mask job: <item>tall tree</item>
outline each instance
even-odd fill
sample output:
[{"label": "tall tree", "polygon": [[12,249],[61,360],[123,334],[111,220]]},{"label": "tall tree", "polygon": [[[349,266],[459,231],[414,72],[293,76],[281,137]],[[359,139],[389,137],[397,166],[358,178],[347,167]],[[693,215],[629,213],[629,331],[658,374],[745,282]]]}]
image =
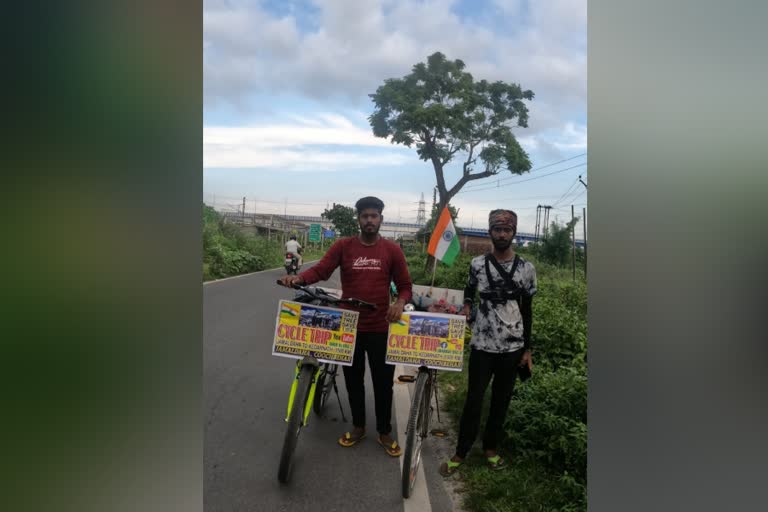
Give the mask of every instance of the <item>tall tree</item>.
[{"label": "tall tree", "polygon": [[341,236],[354,236],[358,234],[359,226],[356,214],[354,209],[343,205],[334,203],[332,209],[326,209],[320,216],[331,221],[335,230],[339,232]]},{"label": "tall tree", "polygon": [[577,217],[562,226],[552,221],[546,239],[540,242],[537,248],[538,256],[544,261],[555,265],[564,266],[568,263],[571,255],[572,245],[571,234],[576,224],[580,219]]},{"label": "tall tree", "polygon": [[[512,131],[512,126],[528,127],[528,109],[523,100],[533,100],[534,94],[531,90],[523,90],[520,85],[501,82],[475,81],[461,60],[450,61],[439,51],[427,57],[427,62],[414,65],[410,74],[400,78],[387,79],[371,96],[376,108],[369,119],[374,135],[408,147],[415,145],[419,159],[432,163],[436,178],[438,195],[437,212],[441,211],[466,183],[496,175],[504,169],[518,175],[530,170],[531,164],[527,154],[519,144]],[[455,160],[462,163],[461,176],[453,186],[446,184],[444,167]]]}]

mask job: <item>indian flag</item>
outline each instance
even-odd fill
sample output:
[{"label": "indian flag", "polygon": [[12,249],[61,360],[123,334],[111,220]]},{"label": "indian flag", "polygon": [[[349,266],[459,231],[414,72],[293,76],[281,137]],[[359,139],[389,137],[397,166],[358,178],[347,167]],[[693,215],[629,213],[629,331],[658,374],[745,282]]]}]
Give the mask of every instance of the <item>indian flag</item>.
[{"label": "indian flag", "polygon": [[292,317],[298,316],[299,312],[299,308],[295,307],[295,306],[283,303],[281,307],[281,312],[280,310],[281,315],[284,315]]},{"label": "indian flag", "polygon": [[445,264],[451,266],[459,253],[460,247],[459,241],[456,237],[456,230],[453,224],[449,210],[446,205],[441,213],[430,239],[428,247],[428,253]]}]

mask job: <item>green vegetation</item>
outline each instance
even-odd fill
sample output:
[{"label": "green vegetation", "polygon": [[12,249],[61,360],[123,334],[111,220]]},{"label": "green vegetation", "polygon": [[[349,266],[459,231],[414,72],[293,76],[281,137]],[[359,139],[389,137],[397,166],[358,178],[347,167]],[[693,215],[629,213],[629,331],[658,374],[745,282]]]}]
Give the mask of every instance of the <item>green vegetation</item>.
[{"label": "green vegetation", "polygon": [[355,210],[354,208],[334,203],[332,209],[325,209],[320,216],[331,221],[334,229],[343,237],[358,235],[359,229],[359,225]]},{"label": "green vegetation", "polygon": [[[284,245],[280,239],[269,240],[264,236],[256,236],[243,233],[237,225],[227,222],[211,207],[203,205],[203,280],[206,281],[268,269],[279,268],[283,265],[284,257]],[[317,248],[305,248],[303,256],[305,262],[317,259],[322,256],[323,252]]]},{"label": "green vegetation", "polygon": [[[459,474],[463,489],[466,508],[471,511],[505,512],[558,510],[567,511],[586,511],[586,331],[587,321],[586,282],[582,271],[577,269],[577,278],[574,283],[571,268],[544,263],[534,255],[535,249],[518,249],[521,256],[533,262],[537,270],[539,290],[534,300],[533,347],[534,369],[532,378],[524,383],[517,383],[505,423],[505,436],[499,451],[511,460],[510,469],[494,472],[484,467],[479,438]],[[466,347],[464,372],[442,372],[441,377],[444,400],[457,428],[466,395],[469,346]],[[462,254],[451,268],[438,263],[434,286],[463,289],[472,255]],[[432,274],[423,270],[426,255],[413,252],[406,255],[415,284],[430,284]],[[490,389],[485,396],[483,419],[487,415]]]},{"label": "green vegetation", "polygon": [[[572,259],[572,231],[581,218],[577,217],[565,225],[561,226],[553,221],[548,231],[546,238],[542,240],[540,244],[535,247],[535,252],[540,260],[556,265],[565,266],[571,263]],[[583,251],[577,248],[577,259],[582,262],[583,268]]]}]

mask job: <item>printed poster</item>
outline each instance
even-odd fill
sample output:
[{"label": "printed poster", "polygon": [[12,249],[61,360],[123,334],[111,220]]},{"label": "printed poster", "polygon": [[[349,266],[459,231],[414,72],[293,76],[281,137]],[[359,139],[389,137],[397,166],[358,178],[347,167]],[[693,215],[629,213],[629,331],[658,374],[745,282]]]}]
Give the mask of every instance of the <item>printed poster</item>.
[{"label": "printed poster", "polygon": [[315,357],[318,361],[345,365],[352,365],[359,312],[282,300],[280,300],[272,351],[272,355],[300,359],[307,356]]},{"label": "printed poster", "polygon": [[408,366],[426,366],[430,368],[453,371],[461,371],[463,364],[463,353],[466,317],[457,315],[423,312],[402,313],[401,318],[397,323],[390,323],[387,344],[386,362],[390,364],[402,364]]}]

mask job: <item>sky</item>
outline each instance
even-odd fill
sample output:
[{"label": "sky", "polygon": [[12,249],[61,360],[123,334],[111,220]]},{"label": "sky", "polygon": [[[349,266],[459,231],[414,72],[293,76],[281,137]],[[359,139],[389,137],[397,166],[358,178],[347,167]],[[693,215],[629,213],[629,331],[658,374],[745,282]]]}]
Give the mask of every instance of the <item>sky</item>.
[{"label": "sky", "polygon": [[[489,209],[510,208],[518,213],[518,231],[534,231],[537,205],[552,205],[550,220],[569,221],[573,204],[579,217],[587,202],[587,170],[587,0],[263,0],[204,0],[204,150],[203,201],[221,210],[235,210],[246,199],[246,212],[317,216],[334,203],[352,206],[358,198],[372,194],[385,201],[384,220],[415,222],[422,193],[429,213],[436,181],[432,165],[419,160],[415,150],[373,136],[367,117],[374,111],[369,95],[388,78],[400,78],[437,50],[451,60],[461,59],[475,79],[500,80],[534,91],[527,128],[515,127],[512,131],[531,159],[532,171],[516,177],[506,172],[467,184],[450,203],[459,208],[458,226],[486,228]],[[448,187],[460,178],[459,162],[445,170]]]}]

